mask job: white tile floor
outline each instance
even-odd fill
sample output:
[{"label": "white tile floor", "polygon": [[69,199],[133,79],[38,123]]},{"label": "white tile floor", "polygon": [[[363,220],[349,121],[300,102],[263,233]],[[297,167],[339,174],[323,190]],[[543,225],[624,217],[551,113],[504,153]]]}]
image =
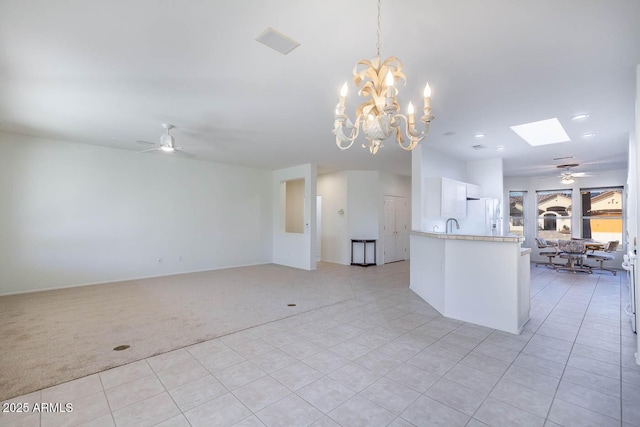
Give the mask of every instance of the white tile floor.
[{"label": "white tile floor", "polygon": [[635,337],[621,308],[628,298],[624,273],[614,278],[610,273],[589,275],[555,272],[544,267],[532,267],[531,318],[523,333],[517,336],[444,318],[406,288],[362,287],[357,298],[106,371],[10,400],[14,402],[72,402],[73,413],[0,414],[0,427],[17,426],[243,426],[438,426],[544,426],[640,426],[640,367],[634,363]]}]

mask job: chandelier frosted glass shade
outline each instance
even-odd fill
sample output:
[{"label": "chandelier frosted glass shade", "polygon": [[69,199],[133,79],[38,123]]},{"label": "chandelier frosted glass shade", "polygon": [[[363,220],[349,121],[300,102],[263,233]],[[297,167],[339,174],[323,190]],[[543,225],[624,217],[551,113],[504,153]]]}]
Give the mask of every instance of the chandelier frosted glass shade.
[{"label": "chandelier frosted glass shade", "polygon": [[[383,142],[395,133],[397,143],[405,150],[412,150],[427,135],[430,123],[434,117],[431,113],[430,103],[431,89],[427,83],[423,94],[424,106],[420,121],[424,124],[424,129],[420,131],[416,130],[413,104],[409,103],[408,115],[400,113],[395,84],[401,81],[406,85],[406,77],[402,71],[402,62],[395,57],[390,57],[382,61],[378,55],[371,60],[362,60],[357,63],[353,71],[354,76],[353,81],[360,89],[358,94],[366,99],[355,111],[356,119],[353,123],[345,113],[345,102],[347,94],[347,83],[343,85],[340,92],[340,100],[336,108],[333,134],[336,136],[336,144],[340,149],[345,150],[351,147],[362,129],[367,142],[363,147],[368,148],[372,154],[376,154],[379,148],[383,146]],[[409,142],[405,144],[405,135]]]}]

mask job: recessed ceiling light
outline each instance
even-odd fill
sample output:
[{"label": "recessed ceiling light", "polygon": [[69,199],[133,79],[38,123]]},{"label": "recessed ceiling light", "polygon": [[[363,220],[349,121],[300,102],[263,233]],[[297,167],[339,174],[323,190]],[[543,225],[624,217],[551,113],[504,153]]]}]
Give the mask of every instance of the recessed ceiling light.
[{"label": "recessed ceiling light", "polygon": [[580,113],[582,114],[578,114],[571,117],[572,120],[581,120],[585,119],[589,117],[589,114],[585,113]]},{"label": "recessed ceiling light", "polygon": [[484,138],[485,136],[485,134],[483,133],[477,133],[473,136],[476,138]]},{"label": "recessed ceiling light", "polygon": [[496,147],[496,151],[504,151],[505,149],[505,147],[501,145]]},{"label": "recessed ceiling light", "polygon": [[570,141],[569,137],[557,118],[550,119],[513,126],[511,126],[511,129],[532,146],[544,145]]},{"label": "recessed ceiling light", "polygon": [[591,138],[596,136],[596,134],[594,133],[586,133],[582,135],[584,139],[585,138]]}]

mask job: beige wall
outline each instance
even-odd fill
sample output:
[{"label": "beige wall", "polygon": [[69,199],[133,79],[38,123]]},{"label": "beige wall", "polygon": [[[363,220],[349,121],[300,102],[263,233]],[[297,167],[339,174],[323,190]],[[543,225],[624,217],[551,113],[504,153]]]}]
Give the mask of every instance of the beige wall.
[{"label": "beige wall", "polygon": [[285,225],[285,231],[289,233],[304,233],[304,191],[305,193],[304,179],[286,180],[285,187],[286,194]]}]

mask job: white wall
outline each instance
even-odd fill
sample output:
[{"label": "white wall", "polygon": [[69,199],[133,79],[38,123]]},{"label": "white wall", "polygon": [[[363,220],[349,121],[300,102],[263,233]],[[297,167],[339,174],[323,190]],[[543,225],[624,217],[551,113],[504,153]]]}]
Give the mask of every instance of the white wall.
[{"label": "white wall", "polygon": [[467,170],[465,161],[452,157],[428,147],[423,147],[422,152],[422,177],[444,177],[460,181],[466,182],[467,178]]},{"label": "white wall", "polygon": [[[376,264],[382,264],[381,254],[383,243],[379,234],[380,223],[382,219],[379,209],[380,195],[379,171],[355,171],[347,171],[347,238],[349,242],[349,264],[351,260],[351,240],[377,240],[376,247]],[[353,248],[354,262],[361,262],[364,258],[364,249],[362,244],[355,244]],[[371,243],[369,244],[366,262],[373,262]]]},{"label": "white wall", "polygon": [[[460,181],[467,182],[466,162],[447,155],[425,146],[420,146],[413,150],[412,165],[412,229],[419,230],[432,231],[435,225],[439,231],[445,231],[445,220],[438,218],[428,218],[426,215],[428,203],[433,203],[428,200],[429,191],[425,188],[424,179],[429,178],[444,177]],[[416,191],[419,187],[420,192]],[[419,147],[420,151],[416,152]]]},{"label": "white wall", "polygon": [[347,210],[347,175],[345,171],[337,173],[325,174],[318,176],[317,193],[322,196],[322,241],[321,248],[323,261],[344,264],[350,263],[349,256],[350,248],[347,235],[347,218],[349,214]]},{"label": "white wall", "polygon": [[[406,198],[409,203],[411,202],[412,192],[412,186],[411,177],[382,172],[380,172],[379,177],[380,193],[383,197],[386,195],[401,196]],[[382,204],[382,212],[384,209],[384,204]]]},{"label": "white wall", "polygon": [[[380,192],[379,175],[378,171],[343,171],[343,172],[321,175],[318,180],[318,194],[323,195],[322,229],[323,227],[322,260],[347,265],[351,263],[351,239],[379,239],[378,233],[380,220],[379,209]],[[361,245],[355,249],[360,251],[356,255],[362,253]],[[378,255],[380,250],[380,242],[378,242]],[[340,210],[345,212],[339,215]]]},{"label": "white wall", "polygon": [[[631,219],[630,232],[635,234],[629,236],[633,245],[634,236],[636,239],[636,246],[630,249],[637,249],[638,230],[640,226],[640,212],[638,196],[640,172],[637,168],[640,168],[640,64],[636,68],[636,86],[635,109],[635,129],[633,133],[634,141],[630,141],[630,145],[634,145],[634,150],[630,150],[630,155],[634,156],[630,162],[629,168],[631,178],[635,180],[634,192],[628,196],[632,199],[632,203],[635,209],[635,216]],[[639,282],[640,269],[636,269],[636,281]]]},{"label": "white wall", "polygon": [[271,262],[272,216],[271,171],[237,167],[155,154],[141,154],[124,150],[0,133],[0,295],[62,287]]},{"label": "white wall", "polygon": [[[315,165],[306,164],[289,168],[273,171],[272,197],[275,202],[273,212],[273,262],[279,264],[307,270],[316,270],[315,246],[316,234],[316,204],[317,182],[317,169]],[[304,233],[286,233],[285,228],[285,213],[286,205],[285,201],[286,193],[282,190],[284,181],[304,179]]]},{"label": "white wall", "polygon": [[379,239],[378,233],[380,220],[379,209],[379,196],[380,192],[379,181],[379,173],[376,171],[347,171],[347,208],[348,214],[347,219],[348,239]]},{"label": "white wall", "polygon": [[[344,171],[336,173],[325,174],[318,176],[318,194],[322,196],[322,260],[347,265],[351,263],[351,239],[378,239],[376,258],[378,264],[382,264],[384,260],[383,253],[384,249],[383,234],[384,220],[384,195],[393,195],[406,197],[408,202],[411,202],[411,177],[373,171]],[[362,260],[362,245],[355,247],[357,260]],[[345,212],[339,215],[340,210]]]},{"label": "white wall", "polygon": [[482,192],[482,197],[489,198],[496,198],[502,200],[504,187],[503,180],[503,159],[498,158],[493,159],[475,160],[466,162],[466,170],[467,174],[466,181],[467,182],[481,186]]},{"label": "white wall", "polygon": [[422,152],[423,148],[422,144],[418,144],[418,146],[412,150],[411,155],[412,156],[411,161],[411,218],[410,222],[411,226],[411,230],[422,230],[422,225],[423,199],[422,194],[424,193],[422,171]]},{"label": "white wall", "polygon": [[504,230],[509,229],[505,226],[504,211],[505,213],[504,192],[503,163],[503,158],[496,158],[480,160],[467,161],[466,165],[467,171],[467,182],[482,186],[482,197],[489,198],[498,199],[501,207],[502,217],[498,225],[498,234],[502,234]]},{"label": "white wall", "polygon": [[626,228],[627,232],[627,241],[629,250],[636,249],[634,245],[634,240],[635,238],[637,243],[638,230],[638,224],[637,220],[638,214],[638,179],[637,166],[638,158],[637,149],[638,151],[636,136],[635,132],[630,132],[629,141],[629,159],[628,163],[627,192],[626,206],[627,218]]}]

